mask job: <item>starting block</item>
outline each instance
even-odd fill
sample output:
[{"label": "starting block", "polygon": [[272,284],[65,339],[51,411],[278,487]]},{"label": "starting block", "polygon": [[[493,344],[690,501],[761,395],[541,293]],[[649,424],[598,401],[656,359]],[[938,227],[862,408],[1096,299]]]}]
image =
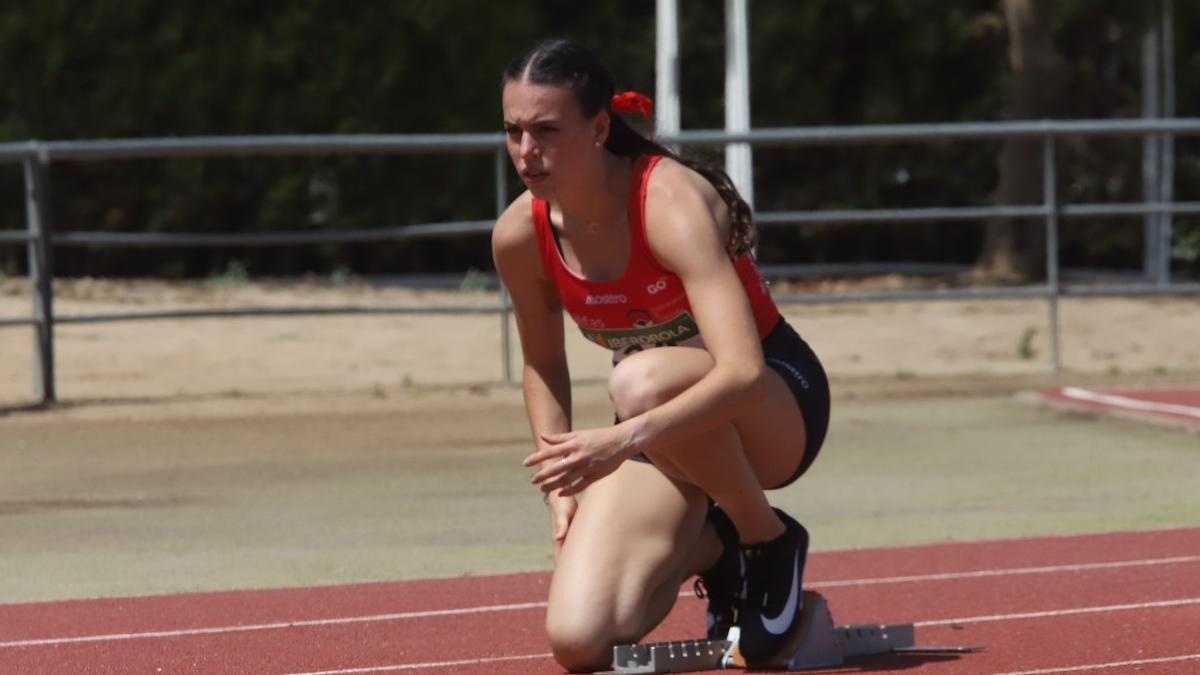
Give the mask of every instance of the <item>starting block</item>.
[{"label": "starting block", "polygon": [[[847,657],[896,653],[965,653],[979,651],[981,647],[916,647],[913,624],[871,624],[835,626],[826,600],[819,593],[804,590],[801,626],[794,648],[786,650],[792,655],[777,663],[753,665],[755,669],[799,670],[840,666]],[[656,674],[737,668],[746,669],[747,665],[738,648],[738,628],[734,627],[725,641],[703,639],[614,646],[611,674]]]}]

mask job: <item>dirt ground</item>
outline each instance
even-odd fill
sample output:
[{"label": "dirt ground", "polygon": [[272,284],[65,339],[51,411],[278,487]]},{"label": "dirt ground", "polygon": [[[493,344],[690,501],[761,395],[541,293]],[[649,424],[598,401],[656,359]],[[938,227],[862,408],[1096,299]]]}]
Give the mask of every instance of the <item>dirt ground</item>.
[{"label": "dirt ground", "polygon": [[[552,565],[543,506],[520,463],[530,444],[518,388],[501,384],[499,317],[403,314],[60,324],[57,331],[58,407],[32,410],[33,338],[28,326],[0,329],[0,602],[242,588],[293,586],[542,569]],[[1044,301],[911,302],[786,307],[784,312],[821,355],[831,373],[836,407],[827,447],[808,477],[771,497],[773,502],[803,517],[820,549],[1062,533],[1167,527],[1200,523],[1200,496],[1193,487],[1200,464],[1196,436],[1091,416],[1038,409],[1013,399],[1020,389],[1070,383],[1200,382],[1200,302],[1196,298],[1063,300],[1063,374],[1050,373]],[[168,283],[80,280],[57,283],[56,312],[61,316],[162,308],[282,306],[499,304],[495,294],[317,283]],[[577,424],[602,425],[612,418],[603,387],[607,355],[569,330]],[[29,316],[30,298],[23,280],[0,283],[0,317]]]}]

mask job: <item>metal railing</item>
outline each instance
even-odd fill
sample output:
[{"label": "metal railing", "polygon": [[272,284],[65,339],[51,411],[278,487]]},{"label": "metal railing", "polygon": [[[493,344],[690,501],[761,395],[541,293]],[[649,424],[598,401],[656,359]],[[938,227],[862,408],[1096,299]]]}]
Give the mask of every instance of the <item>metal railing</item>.
[{"label": "metal railing", "polygon": [[[217,309],[56,316],[53,310],[53,248],[63,246],[185,247],[190,246],[264,246],[397,240],[488,233],[494,221],[484,220],[325,232],[301,231],[258,233],[173,234],[54,231],[47,214],[48,168],[52,163],[147,158],[445,153],[493,153],[496,214],[507,206],[509,164],[502,134],[434,134],[426,135],[363,135],[235,136],[0,143],[0,161],[23,163],[24,171],[26,230],[0,230],[0,244],[26,244],[34,307],[28,319],[0,319],[0,325],[32,325],[35,329],[36,350],[35,395],[43,404],[56,401],[54,366],[54,325],[58,323],[243,316],[398,313],[500,313],[503,376],[506,382],[513,382],[508,296],[502,287],[499,305],[429,306],[363,306]],[[873,144],[1019,138],[1041,140],[1043,152],[1043,203],[1013,206],[758,212],[755,219],[761,224],[908,222],[950,220],[980,221],[992,218],[1039,219],[1045,222],[1046,251],[1046,283],[1034,286],[828,294],[775,294],[779,303],[822,303],[905,300],[1046,298],[1053,367],[1062,368],[1058,300],[1063,295],[1122,295],[1200,293],[1200,283],[1171,283],[1167,274],[1157,275],[1158,284],[1062,285],[1058,257],[1058,223],[1060,218],[1129,216],[1151,214],[1200,214],[1200,202],[1169,202],[1060,204],[1057,192],[1056,139],[1066,136],[1164,137],[1200,135],[1200,118],[1170,119],[1034,121],[755,129],[739,134],[713,130],[686,131],[658,140],[674,146],[717,146],[738,142],[760,147]]]}]

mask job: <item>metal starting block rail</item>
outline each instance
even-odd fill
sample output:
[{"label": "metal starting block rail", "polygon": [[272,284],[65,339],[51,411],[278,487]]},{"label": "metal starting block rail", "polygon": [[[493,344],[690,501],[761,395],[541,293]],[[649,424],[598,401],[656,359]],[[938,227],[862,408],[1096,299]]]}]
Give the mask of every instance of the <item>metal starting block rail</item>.
[{"label": "metal starting block rail", "polygon": [[[796,647],[789,657],[779,662],[766,664],[752,664],[755,669],[799,670],[840,666],[847,657],[896,653],[963,653],[979,651],[980,647],[915,646],[914,624],[871,624],[835,626],[826,601],[818,592],[804,591],[801,624]],[[711,640],[703,639],[614,646],[611,673],[628,674],[673,673],[748,667],[738,648],[738,630],[735,626],[726,640]]]}]

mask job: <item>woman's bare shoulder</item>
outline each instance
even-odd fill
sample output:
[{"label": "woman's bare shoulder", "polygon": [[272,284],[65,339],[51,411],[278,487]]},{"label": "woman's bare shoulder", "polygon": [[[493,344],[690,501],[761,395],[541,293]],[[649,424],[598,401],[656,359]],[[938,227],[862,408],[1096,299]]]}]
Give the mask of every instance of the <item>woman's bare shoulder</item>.
[{"label": "woman's bare shoulder", "polygon": [[533,242],[536,238],[532,213],[532,195],[526,190],[511,203],[499,217],[493,229],[492,235],[493,247],[500,247],[519,246],[524,242]]},{"label": "woman's bare shoulder", "polygon": [[719,193],[710,181],[694,169],[671,157],[664,157],[657,164],[647,180],[647,211],[665,209],[672,211],[700,209],[708,212],[718,224],[727,220],[727,208]]},{"label": "woman's bare shoulder", "polygon": [[728,208],[713,184],[696,170],[670,157],[663,157],[656,165],[648,179],[646,189],[646,213],[648,222],[660,220],[664,217],[674,220],[678,219],[693,222],[700,216],[705,220],[716,224],[721,229],[727,228]]},{"label": "woman's bare shoulder", "polygon": [[492,231],[492,253],[497,270],[511,290],[520,286],[520,279],[542,280],[545,278],[536,230],[534,226],[532,211],[532,197],[529,192],[525,192],[510,204],[498,219]]}]

